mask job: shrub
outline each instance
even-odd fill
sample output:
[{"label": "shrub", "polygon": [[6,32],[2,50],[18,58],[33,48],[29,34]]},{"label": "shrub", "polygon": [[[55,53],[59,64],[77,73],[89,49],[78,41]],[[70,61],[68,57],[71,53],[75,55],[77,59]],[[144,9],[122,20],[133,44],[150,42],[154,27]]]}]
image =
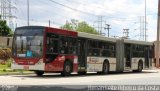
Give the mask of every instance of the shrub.
[{"label": "shrub", "polygon": [[6,69],[3,69],[3,72],[6,72]]}]

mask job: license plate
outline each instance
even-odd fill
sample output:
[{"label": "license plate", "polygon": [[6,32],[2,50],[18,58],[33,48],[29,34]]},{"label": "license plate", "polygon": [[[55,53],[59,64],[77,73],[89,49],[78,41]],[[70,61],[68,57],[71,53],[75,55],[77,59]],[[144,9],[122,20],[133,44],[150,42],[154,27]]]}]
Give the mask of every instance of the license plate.
[{"label": "license plate", "polygon": [[29,66],[24,66],[24,70],[29,70]]}]

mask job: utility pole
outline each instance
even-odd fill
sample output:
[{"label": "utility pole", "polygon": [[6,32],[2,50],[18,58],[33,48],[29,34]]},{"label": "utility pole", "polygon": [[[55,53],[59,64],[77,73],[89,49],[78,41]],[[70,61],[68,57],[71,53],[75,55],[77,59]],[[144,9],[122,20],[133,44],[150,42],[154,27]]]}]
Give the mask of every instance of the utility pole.
[{"label": "utility pole", "polygon": [[102,36],[102,30],[103,24],[102,26],[103,20],[102,18],[104,17],[100,16],[100,33]]},{"label": "utility pole", "polygon": [[102,16],[98,16],[98,22],[97,20],[98,24],[98,31],[100,34],[101,36],[102,32],[102,28],[103,18],[102,20],[103,17]]},{"label": "utility pole", "polygon": [[104,28],[103,25],[104,25],[106,21],[103,20],[103,16],[98,16],[98,20],[93,22],[98,24],[97,25],[96,27],[95,27],[101,36],[103,33],[102,32]]},{"label": "utility pole", "polygon": [[145,37],[147,37],[147,35],[145,33],[145,26],[146,28],[145,23],[145,16],[140,16],[139,18],[139,22],[134,22],[139,24],[139,32],[140,30],[139,34],[140,32],[139,37],[140,35],[139,40],[141,40],[145,41]]},{"label": "utility pole", "polygon": [[147,30],[146,20],[147,22],[146,17],[147,17],[146,14],[146,0],[145,1],[145,22],[144,20],[145,24],[144,22],[145,26],[145,36],[144,34],[145,38],[145,41],[147,41],[147,32],[146,34]]},{"label": "utility pole", "polygon": [[109,36],[109,31],[111,28],[110,29],[110,24],[106,24],[107,27],[104,27],[105,31],[107,28],[108,32],[108,38]]},{"label": "utility pole", "polygon": [[[4,20],[8,21],[9,22],[9,26],[12,30],[13,28],[14,30],[13,19],[17,17],[13,14],[13,11],[16,11],[17,9],[15,5],[13,3],[14,0],[1,0],[0,3],[0,7],[1,9],[0,8],[1,12],[0,16],[1,14],[1,19]],[[15,1],[16,3],[16,0]]]},{"label": "utility pole", "polygon": [[142,18],[144,18],[140,16],[140,22],[139,20],[140,28],[140,40],[143,40],[143,36],[142,25]]},{"label": "utility pole", "polygon": [[29,15],[29,11],[30,13],[29,8],[29,0],[27,0],[27,11],[28,23],[28,27],[30,25],[29,20],[30,20],[29,17],[30,19]]},{"label": "utility pole", "polygon": [[50,19],[49,21],[49,28],[50,26]]},{"label": "utility pole", "polygon": [[160,38],[159,39],[160,35],[160,0],[158,0],[158,14],[157,27],[157,41],[156,54],[156,67],[159,67],[159,55],[160,57],[159,52],[160,51],[159,48],[160,43],[159,45],[160,40],[159,42]]},{"label": "utility pole", "polygon": [[123,29],[123,37],[128,39],[129,37],[129,29]]},{"label": "utility pole", "polygon": [[144,21],[144,16],[140,16],[140,40],[143,40],[144,42],[145,38],[145,32],[144,34],[145,31],[145,27],[144,29],[145,25],[145,21],[144,23],[145,19]]}]

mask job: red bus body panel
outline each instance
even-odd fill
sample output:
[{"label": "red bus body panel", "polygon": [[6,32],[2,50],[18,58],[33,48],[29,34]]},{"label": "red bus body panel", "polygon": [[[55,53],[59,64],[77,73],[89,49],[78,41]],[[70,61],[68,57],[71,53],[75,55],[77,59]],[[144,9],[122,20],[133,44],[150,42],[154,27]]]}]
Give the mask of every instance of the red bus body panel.
[{"label": "red bus body panel", "polygon": [[53,33],[62,35],[66,36],[75,37],[75,39],[78,35],[78,33],[74,31],[63,30],[61,29],[53,28],[45,27],[44,33],[43,38],[44,36],[43,43],[43,56],[40,58],[25,58],[13,57],[14,61],[19,65],[25,66],[26,65],[34,65],[39,62],[40,59],[43,59],[43,63],[45,63],[44,67],[44,71],[47,72],[56,72],[63,71],[63,68],[65,60],[70,60],[73,64],[73,71],[76,72],[78,71],[78,62],[74,60],[77,60],[78,56],[77,58],[77,55],[72,55],[60,54],[53,60],[51,61],[53,62],[47,63],[46,60],[46,34],[49,33]]},{"label": "red bus body panel", "polygon": [[73,64],[73,71],[76,72],[78,71],[78,64],[76,63],[74,63],[74,59],[78,57],[76,56],[69,56],[59,55],[59,56],[52,61],[52,62],[47,64],[47,62],[45,66],[45,71],[55,71],[56,72],[63,71],[63,66],[66,59],[70,59]]},{"label": "red bus body panel", "polygon": [[[75,59],[78,57],[74,55],[65,55],[59,54],[54,60],[53,59],[51,63],[46,63],[45,66],[45,71],[52,72],[56,72],[63,71],[63,69],[64,63],[66,59],[71,60],[73,64],[73,71],[76,72],[78,71],[78,63],[74,63],[74,59]],[[46,59],[45,55],[46,51],[46,33],[53,33],[62,35],[66,36],[77,37],[78,35],[78,33],[74,31],[70,31],[61,29],[47,27],[45,28],[44,41],[44,46],[43,50],[44,48],[43,53],[44,63]]]},{"label": "red bus body panel", "polygon": [[22,58],[14,57],[14,61],[19,65],[34,65],[42,58]]},{"label": "red bus body panel", "polygon": [[64,29],[51,28],[47,27],[46,26],[45,31],[49,33],[53,33],[62,35],[67,36],[77,37],[78,33],[75,31],[63,30]]}]

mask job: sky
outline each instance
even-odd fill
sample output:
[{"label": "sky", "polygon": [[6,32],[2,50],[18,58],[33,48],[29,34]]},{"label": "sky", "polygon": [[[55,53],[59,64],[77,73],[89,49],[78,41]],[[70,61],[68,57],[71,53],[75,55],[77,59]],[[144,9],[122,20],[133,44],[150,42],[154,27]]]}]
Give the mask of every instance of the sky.
[{"label": "sky", "polygon": [[[140,35],[140,25],[144,24],[139,21],[143,22],[143,18],[145,14],[145,0],[29,0],[30,2],[30,10],[29,14],[30,18],[30,25],[34,25],[49,26],[49,19],[51,22],[51,27],[55,27],[58,28],[66,23],[66,21],[70,21],[72,19],[76,19],[80,21],[84,21],[88,23],[91,26],[96,28],[97,30],[98,24],[98,17],[102,16],[103,24],[102,22],[104,28],[106,23],[111,25],[110,33],[110,37],[117,36],[122,37],[123,35],[123,29],[129,29],[129,38],[132,39],[139,40],[143,40],[143,39]],[[150,41],[155,41],[156,39],[157,23],[158,0],[146,0],[146,6],[147,32],[147,36],[148,34],[147,40]],[[16,11],[17,20],[16,18],[17,27],[22,26],[26,26],[27,24],[27,0],[14,0],[16,1],[17,13]],[[103,29],[102,32],[106,34],[107,37],[107,31]]]}]

